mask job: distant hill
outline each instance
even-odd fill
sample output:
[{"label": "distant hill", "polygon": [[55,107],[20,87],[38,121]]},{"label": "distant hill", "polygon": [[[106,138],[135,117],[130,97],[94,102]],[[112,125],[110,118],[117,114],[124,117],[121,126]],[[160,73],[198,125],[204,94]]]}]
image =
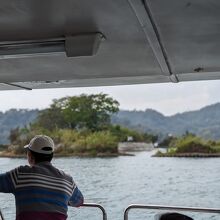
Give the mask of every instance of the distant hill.
[{"label": "distant hill", "polygon": [[4,113],[0,112],[0,144],[5,144],[9,143],[8,136],[9,138],[10,130],[17,127],[23,128],[21,127],[23,127],[31,122],[33,122],[36,118],[38,114],[38,110],[30,110],[22,109],[20,110],[12,109],[8,111],[7,111]]},{"label": "distant hill", "polygon": [[[164,137],[168,134],[178,135],[182,135],[187,131],[208,139],[220,140],[220,103],[208,106],[196,111],[192,111],[174,115],[172,116],[166,116],[154,110],[150,109],[143,111],[133,111],[121,110],[116,114],[112,116],[112,123],[117,124],[144,132],[156,133]],[[27,125],[35,120],[39,112],[38,110],[30,110],[22,109],[20,110],[12,109],[4,113],[0,112],[0,144],[4,144],[9,143],[8,137],[11,129],[18,127],[23,127]]]},{"label": "distant hill", "polygon": [[119,112],[111,118],[114,124],[119,124],[124,126],[142,131],[151,132],[163,135],[163,136],[171,133],[174,135],[183,135],[186,131],[190,132],[207,139],[212,139],[216,140],[220,139],[220,103],[208,106],[196,111],[192,111],[174,115],[172,116],[167,116],[167,117],[160,113],[156,111],[151,109],[147,109],[146,111],[128,111],[124,110]]}]

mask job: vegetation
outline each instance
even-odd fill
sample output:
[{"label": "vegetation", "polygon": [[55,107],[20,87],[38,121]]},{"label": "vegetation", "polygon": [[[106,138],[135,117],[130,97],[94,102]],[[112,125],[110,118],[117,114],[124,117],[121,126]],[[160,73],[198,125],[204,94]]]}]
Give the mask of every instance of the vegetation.
[{"label": "vegetation", "polygon": [[30,110],[24,109],[20,110],[12,109],[10,110],[9,110],[4,113],[0,112],[0,144],[9,144],[10,142],[8,138],[8,137],[10,134],[10,130],[15,128],[18,127],[22,128],[23,127],[31,122],[33,122],[36,118],[38,114],[38,110]]},{"label": "vegetation", "polygon": [[41,111],[38,117],[36,125],[44,128],[49,130],[53,130],[55,128],[84,129],[88,129],[94,131],[105,129],[110,125],[110,118],[111,114],[115,113],[120,110],[118,109],[119,103],[115,100],[105,94],[87,95],[83,94],[79,96],[67,97],[56,100],[54,100],[52,105],[47,109]]},{"label": "vegetation", "polygon": [[174,143],[177,139],[177,138],[171,135],[168,135],[167,137],[162,140],[159,144],[159,147],[164,148],[166,148],[172,145],[172,143]]},{"label": "vegetation", "polygon": [[117,141],[116,137],[112,135],[109,131],[88,132],[84,133],[84,132],[81,133],[77,131],[68,129],[63,129],[65,130],[59,130],[59,144],[57,144],[56,153],[56,154],[65,155],[73,155],[71,154],[78,155],[76,154],[84,155],[82,154],[96,156],[100,154],[101,153],[105,153],[109,155],[112,154],[116,154],[117,152]]},{"label": "vegetation", "polygon": [[[42,133],[48,135],[52,137],[55,143],[56,147],[56,155],[64,156],[69,155],[101,156],[106,155],[117,155],[118,151],[117,147],[119,142],[126,141],[128,136],[134,135],[134,141],[144,141],[148,142],[153,140],[149,137],[156,138],[152,135],[140,134],[135,131],[130,130],[119,126],[111,126],[110,128],[105,130],[99,131],[92,131],[87,129],[82,130],[70,129],[55,129],[51,131],[43,128],[36,130],[35,126],[28,130],[26,129],[16,129],[12,131],[13,135],[11,135],[11,139],[13,137],[12,145],[8,148],[8,152],[13,155],[19,155],[24,154],[23,146],[29,143],[30,140],[34,135]],[[34,130],[30,129],[34,128]],[[119,131],[118,133],[115,131]]]},{"label": "vegetation", "polygon": [[[0,122],[7,124],[8,122],[12,122],[16,125],[10,131],[9,136],[10,146],[1,145],[0,150],[13,155],[22,155],[24,150],[23,146],[27,144],[34,135],[43,133],[53,138],[56,146],[56,153],[59,155],[84,155],[117,154],[117,146],[118,142],[127,141],[130,136],[134,142],[157,142],[158,135],[153,135],[149,128],[143,134],[140,130],[145,130],[143,126],[149,126],[155,123],[160,130],[164,125],[168,134],[167,128],[175,129],[176,123],[173,118],[181,124],[187,122],[190,128],[190,123],[194,123],[194,119],[199,119],[195,112],[180,114],[170,117],[168,121],[165,116],[153,110],[139,111],[122,111],[118,113],[119,109],[119,104],[116,100],[103,93],[94,95],[87,95],[83,94],[79,96],[67,97],[56,100],[54,100],[50,107],[41,111],[13,110],[4,113],[0,113]],[[220,154],[220,142],[211,140],[207,141],[187,131],[186,131],[182,137],[176,137],[172,135],[168,135],[159,146],[161,147],[168,146],[167,153],[158,152],[157,156],[195,155],[193,154],[206,155],[215,155]],[[214,120],[208,118],[207,108],[217,117],[219,113],[214,113],[220,104],[217,104],[198,111],[205,119],[207,123]],[[19,122],[20,118],[24,118],[26,114],[29,114],[28,121],[26,118],[26,122],[32,122],[28,126]],[[116,123],[121,113],[121,121],[130,129],[117,124]],[[11,117],[6,123],[1,117],[6,114]],[[134,121],[136,125],[132,124]],[[217,125],[212,127],[216,128]]]},{"label": "vegetation", "polygon": [[56,155],[90,155],[94,156],[101,155],[114,155],[118,153],[117,144],[121,141],[127,141],[127,136],[132,136],[134,141],[153,141],[157,139],[157,136],[145,133],[143,134],[133,130],[116,125],[111,125],[111,115],[115,113],[119,110],[119,103],[115,100],[105,94],[89,95],[84,94],[79,96],[67,97],[56,100],[54,100],[50,107],[39,112],[37,119],[27,127],[12,129],[9,136],[11,144],[7,151],[7,154],[14,155],[22,155],[24,152],[23,146],[29,143],[30,139],[37,134],[44,134],[52,137],[56,146]]},{"label": "vegetation", "polygon": [[[131,111],[121,110],[110,115],[112,125],[118,125],[143,133],[149,133],[159,135],[160,139],[166,137],[170,132],[175,136],[180,136],[185,133],[186,129],[201,137],[205,139],[220,140],[220,103],[205,107],[200,110],[196,111],[182,113],[171,116],[165,116],[156,111],[152,110],[140,111]],[[69,124],[63,123],[63,118],[60,112],[60,108],[56,109],[54,105],[54,108],[49,108],[39,112],[39,110],[29,110],[25,109],[21,110],[12,109],[3,113],[0,111],[0,144],[9,144],[10,142],[8,138],[11,129],[15,129],[17,127],[22,128],[29,124],[29,123],[33,123],[39,114],[42,113],[45,117],[42,116],[41,120],[41,124],[43,124],[49,128],[53,130],[56,126],[60,128],[69,128]]]},{"label": "vegetation", "polygon": [[7,150],[8,146],[6,145],[2,145],[1,143],[0,147],[0,151],[2,151]]},{"label": "vegetation", "polygon": [[179,138],[174,138],[170,141],[167,152],[163,153],[159,151],[157,152],[156,156],[193,156],[197,155],[198,156],[202,156],[215,155],[220,154],[220,142],[212,141],[206,141],[192,134],[188,133]]},{"label": "vegetation", "polygon": [[111,125],[109,129],[112,134],[117,137],[118,141],[123,142],[128,140],[126,139],[130,136],[132,137],[134,142],[156,142],[159,136],[147,133],[142,133],[135,130],[130,129],[123,127],[122,127],[119,125]]}]

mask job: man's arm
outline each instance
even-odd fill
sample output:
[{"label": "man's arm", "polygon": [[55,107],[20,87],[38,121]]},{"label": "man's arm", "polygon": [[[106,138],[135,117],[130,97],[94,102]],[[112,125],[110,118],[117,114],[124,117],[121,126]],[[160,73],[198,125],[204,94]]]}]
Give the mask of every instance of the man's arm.
[{"label": "man's arm", "polygon": [[81,206],[84,202],[84,198],[81,192],[76,185],[73,191],[73,193],[69,201],[68,205],[70,206],[77,207]]},{"label": "man's arm", "polygon": [[8,172],[6,173],[0,174],[0,192],[9,193],[13,193],[14,191],[14,185],[12,181],[10,172]]}]

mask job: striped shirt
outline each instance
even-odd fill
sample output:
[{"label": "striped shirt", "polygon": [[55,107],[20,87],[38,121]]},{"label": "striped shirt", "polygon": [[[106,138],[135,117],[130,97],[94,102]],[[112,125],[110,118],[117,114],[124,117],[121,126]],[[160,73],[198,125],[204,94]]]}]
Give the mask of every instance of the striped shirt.
[{"label": "striped shirt", "polygon": [[65,220],[67,217],[67,213],[68,205],[72,206],[77,207],[83,204],[83,197],[80,191],[74,182],[71,176],[67,175],[62,171],[56,168],[49,162],[43,162],[37,164],[32,167],[28,166],[21,166],[9,172],[0,175],[0,192],[13,193],[15,197],[16,205],[16,220],[45,220]]}]

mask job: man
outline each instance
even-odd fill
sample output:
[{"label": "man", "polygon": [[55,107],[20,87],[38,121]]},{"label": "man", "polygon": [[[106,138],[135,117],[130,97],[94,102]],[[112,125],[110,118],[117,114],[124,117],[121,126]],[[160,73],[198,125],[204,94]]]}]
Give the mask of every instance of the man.
[{"label": "man", "polygon": [[83,196],[71,177],[60,170],[54,167],[51,163],[54,151],[54,142],[50,137],[43,135],[36,135],[25,148],[27,151],[27,158],[30,166],[21,166],[9,172],[0,175],[0,192],[8,193],[12,193],[15,195],[16,205],[16,220],[65,220],[67,217],[67,211],[68,205],[77,207],[83,204]]}]

